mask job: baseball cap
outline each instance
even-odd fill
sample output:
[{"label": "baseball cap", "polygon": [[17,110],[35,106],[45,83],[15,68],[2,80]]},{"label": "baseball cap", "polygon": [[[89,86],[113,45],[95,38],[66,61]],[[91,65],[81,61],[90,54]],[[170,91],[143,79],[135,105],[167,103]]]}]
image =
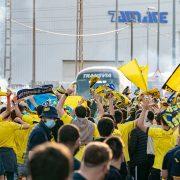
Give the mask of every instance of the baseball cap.
[{"label": "baseball cap", "polygon": [[59,118],[58,115],[56,108],[51,106],[47,106],[49,107],[44,107],[42,111],[41,117],[49,118],[58,119]]}]

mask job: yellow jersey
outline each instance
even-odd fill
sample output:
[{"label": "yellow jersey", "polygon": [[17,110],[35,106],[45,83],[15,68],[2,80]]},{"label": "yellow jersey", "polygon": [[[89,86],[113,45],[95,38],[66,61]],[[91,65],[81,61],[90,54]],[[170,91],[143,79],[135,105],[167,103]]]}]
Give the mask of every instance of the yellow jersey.
[{"label": "yellow jersey", "polygon": [[34,123],[34,122],[38,122],[36,123],[40,122],[41,119],[37,116],[39,115],[33,114],[26,114],[28,115],[23,115],[22,118],[23,121],[31,125],[35,124]]},{"label": "yellow jersey", "polygon": [[22,125],[9,121],[1,121],[0,124],[0,147],[4,147],[13,148],[15,147],[15,132],[21,129],[22,127]]},{"label": "yellow jersey", "polygon": [[134,121],[129,121],[131,122],[127,122],[123,124],[119,124],[117,125],[119,132],[121,138],[124,144],[124,148],[123,150],[126,162],[127,162],[131,159],[129,158],[128,145],[128,140],[130,132],[136,127],[136,122]]},{"label": "yellow jersey", "polygon": [[160,170],[162,169],[162,165],[163,159],[166,153],[175,146],[174,135],[174,131],[172,129],[166,130],[163,129],[158,127],[150,127],[148,131],[148,136],[150,136],[152,138],[154,147],[155,158],[153,166],[153,168],[160,169]]}]

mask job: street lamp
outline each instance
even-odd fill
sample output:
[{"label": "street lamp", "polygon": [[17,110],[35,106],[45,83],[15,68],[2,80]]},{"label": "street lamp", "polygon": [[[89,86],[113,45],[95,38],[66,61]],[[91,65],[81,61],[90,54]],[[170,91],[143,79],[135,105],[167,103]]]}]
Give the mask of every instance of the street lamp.
[{"label": "street lamp", "polygon": [[149,16],[150,11],[156,10],[156,8],[154,7],[148,7],[147,10],[147,65],[149,62],[149,28],[150,14]]}]

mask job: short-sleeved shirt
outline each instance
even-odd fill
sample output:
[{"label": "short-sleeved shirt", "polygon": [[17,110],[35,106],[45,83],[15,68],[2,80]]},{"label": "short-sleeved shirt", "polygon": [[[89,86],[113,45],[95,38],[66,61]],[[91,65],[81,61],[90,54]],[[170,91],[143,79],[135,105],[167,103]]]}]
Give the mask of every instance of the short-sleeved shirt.
[{"label": "short-sleeved shirt", "polygon": [[15,151],[17,158],[18,165],[19,164],[24,164],[26,155],[27,145],[29,137],[30,134],[34,126],[35,125],[31,125],[29,129],[23,130],[17,130],[15,133]]},{"label": "short-sleeved shirt", "polygon": [[176,151],[179,150],[180,150],[180,146],[178,146],[172,149],[173,150],[168,151],[168,153],[164,156],[162,168],[163,170],[167,170],[168,172],[168,179],[166,180],[172,180],[171,172],[173,160],[173,156]]},{"label": "short-sleeved shirt", "polygon": [[30,151],[36,146],[41,144],[45,142],[51,141],[52,136],[51,134],[51,130],[47,127],[45,126],[44,122],[41,121],[40,123],[35,126],[31,133],[29,137],[28,144],[28,151]]},{"label": "short-sleeved shirt", "polygon": [[123,124],[118,124],[117,126],[119,131],[121,131],[118,133],[122,134],[119,136],[121,137],[124,144],[124,149],[123,153],[124,151],[125,160],[128,162],[130,160],[128,150],[128,140],[130,132],[136,127],[136,125],[135,121],[131,121]]},{"label": "short-sleeved shirt", "polygon": [[8,121],[1,121],[0,124],[0,147],[4,147],[13,148],[15,147],[15,132],[18,130],[22,129],[22,125],[19,124],[14,122]]},{"label": "short-sleeved shirt", "polygon": [[40,122],[40,117],[39,119],[38,115],[34,114],[26,114],[28,115],[23,115],[22,118],[23,121],[31,125],[35,123],[36,121],[36,123]]},{"label": "short-sleeved shirt", "polygon": [[154,168],[159,169],[161,170],[162,168],[163,159],[166,153],[175,146],[174,141],[174,131],[171,129],[167,130],[161,129],[163,128],[150,127],[147,132],[148,136],[150,136],[151,137],[153,141],[154,147],[155,158],[153,166]]}]

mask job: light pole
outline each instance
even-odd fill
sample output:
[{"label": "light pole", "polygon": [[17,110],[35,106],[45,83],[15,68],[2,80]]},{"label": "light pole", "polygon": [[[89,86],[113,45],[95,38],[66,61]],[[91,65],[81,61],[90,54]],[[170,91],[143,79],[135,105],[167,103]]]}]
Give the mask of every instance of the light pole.
[{"label": "light pole", "polygon": [[33,45],[33,50],[32,65],[32,86],[35,86],[36,82],[36,23],[35,19],[36,21],[35,7],[36,7],[35,4],[35,0],[33,0],[33,30],[32,28],[33,32],[33,43],[32,41]]},{"label": "light pole", "polygon": [[157,32],[157,71],[161,70],[159,68],[160,53],[160,0],[158,0],[158,17]]},{"label": "light pole", "polygon": [[172,34],[172,58],[173,62],[172,63],[174,67],[176,64],[176,0],[173,0],[173,19]]},{"label": "light pole", "polygon": [[119,24],[118,19],[118,0],[116,0],[116,17],[115,30],[116,30],[115,33],[115,65],[117,68],[118,64],[118,44],[119,46],[118,41],[118,22]]},{"label": "light pole", "polygon": [[151,10],[155,10],[155,7],[148,7],[147,10],[147,65],[149,62],[149,32],[150,18],[150,12]]}]

